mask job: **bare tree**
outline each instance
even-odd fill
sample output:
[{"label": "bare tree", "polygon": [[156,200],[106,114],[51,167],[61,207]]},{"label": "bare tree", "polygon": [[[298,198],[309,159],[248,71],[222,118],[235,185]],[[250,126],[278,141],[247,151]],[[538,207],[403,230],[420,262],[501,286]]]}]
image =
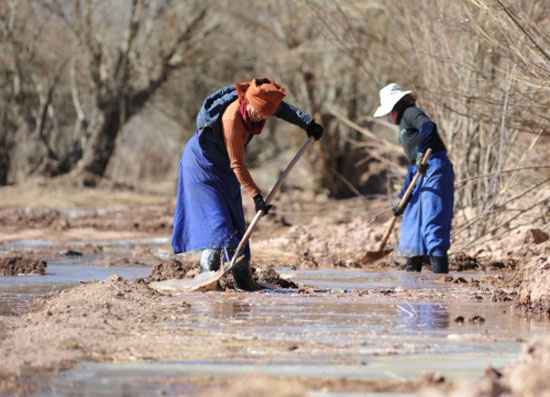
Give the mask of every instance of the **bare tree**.
[{"label": "bare tree", "polygon": [[[495,223],[507,212],[514,213],[521,209],[514,208],[521,198],[545,181],[544,176],[531,170],[539,168],[545,154],[538,149],[540,141],[548,140],[548,70],[549,4],[543,1],[473,0],[466,2],[441,2],[433,0],[419,0],[404,2],[389,0],[377,4],[383,14],[374,19],[372,12],[355,1],[337,2],[326,0],[310,0],[308,4],[330,11],[330,29],[339,39],[340,46],[347,49],[354,38],[354,18],[362,18],[364,26],[371,26],[380,33],[378,40],[365,40],[363,51],[345,52],[351,59],[361,55],[369,66],[373,52],[377,57],[375,72],[378,88],[392,79],[417,90],[420,104],[438,124],[448,146],[457,176],[457,209],[468,209],[477,214],[472,222],[457,226],[457,233],[466,232],[474,239],[491,232]],[[336,30],[339,18],[347,29]],[[339,10],[346,15],[345,19],[339,17]]]},{"label": "bare tree", "polygon": [[[169,1],[159,2],[150,2],[142,0],[133,0],[120,10],[122,17],[121,25],[125,21],[125,29],[121,32],[105,30],[106,26],[101,26],[102,15],[112,14],[114,10],[110,6],[103,10],[90,1],[76,1],[73,20],[65,13],[59,15],[65,20],[70,21],[76,40],[75,48],[86,63],[91,80],[90,94],[93,98],[92,113],[87,117],[84,110],[79,110],[75,131],[79,131],[83,125],[88,125],[90,137],[86,144],[82,160],[78,164],[77,171],[102,176],[113,152],[117,136],[123,124],[133,115],[140,111],[169,77],[173,71],[191,64],[194,51],[198,49],[201,36],[208,32],[204,25],[207,14],[208,2],[201,2],[200,6],[188,1],[185,7]],[[76,105],[80,103],[78,81],[74,80],[73,85],[73,100]],[[77,109],[83,108],[77,105]]]},{"label": "bare tree", "polygon": [[206,54],[201,48],[201,40],[213,30],[208,18],[209,1],[188,1],[184,2],[135,0],[117,2],[84,0],[10,0],[0,5],[2,55],[2,71],[8,83],[2,87],[2,101],[8,106],[2,115],[14,125],[2,138],[4,152],[10,143],[20,155],[11,155],[12,173],[28,174],[35,172],[57,174],[73,169],[77,161],[76,173],[102,176],[113,152],[118,133],[129,118],[141,110],[175,71],[184,69],[199,62]]}]

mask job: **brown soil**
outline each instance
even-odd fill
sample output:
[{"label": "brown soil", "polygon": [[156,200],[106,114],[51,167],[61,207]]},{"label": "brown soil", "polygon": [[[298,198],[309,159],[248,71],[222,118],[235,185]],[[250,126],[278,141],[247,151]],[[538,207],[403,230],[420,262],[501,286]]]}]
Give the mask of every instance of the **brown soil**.
[{"label": "brown soil", "polygon": [[508,365],[501,372],[491,367],[487,367],[483,378],[479,380],[460,380],[442,385],[433,385],[425,387],[419,395],[435,397],[442,396],[460,397],[464,396],[479,397],[528,396],[546,397],[550,396],[550,380],[547,375],[550,370],[550,337],[538,337],[524,344],[519,358]]},{"label": "brown soil", "polygon": [[25,274],[44,275],[46,271],[47,263],[45,260],[37,259],[27,254],[21,253],[15,253],[4,256],[0,256],[0,276],[15,276]]},{"label": "brown soil", "polygon": [[[135,246],[132,255],[124,255],[97,243],[75,247],[70,243],[161,237],[169,237],[172,223],[173,202],[158,194],[68,187],[43,191],[27,186],[19,195],[16,187],[0,189],[0,198],[5,205],[0,210],[0,243],[34,238],[58,244],[23,253],[3,246],[0,268],[4,274],[35,272],[42,274],[49,259],[66,255],[85,256],[102,251],[103,257],[91,263],[99,266],[144,265],[151,266],[151,274],[145,279],[130,281],[114,276],[107,280],[88,283],[38,299],[18,316],[0,318],[0,394],[29,394],[34,386],[32,376],[56,373],[83,361],[119,362],[249,358],[246,351],[263,350],[278,356],[293,354],[294,346],[282,346],[279,341],[238,337],[209,337],[208,331],[193,328],[186,297],[164,297],[148,287],[148,283],[173,278],[189,278],[198,275],[198,262],[171,255],[163,256],[145,247]],[[280,195],[278,203],[286,212],[274,209],[272,214],[261,221],[251,240],[254,276],[260,282],[282,288],[297,288],[300,295],[320,294],[311,288],[281,277],[274,269],[275,265],[295,268],[362,268],[403,267],[403,262],[392,253],[379,262],[366,266],[359,261],[366,251],[376,251],[390,213],[383,213],[387,205],[385,199],[374,200],[367,207],[364,201],[355,199],[338,202],[325,197],[291,191]],[[408,299],[511,301],[526,313],[550,314],[550,243],[547,233],[537,226],[520,227],[484,247],[455,252],[450,261],[451,271],[479,271],[483,276],[469,281],[459,276],[440,276],[438,282],[453,286],[451,292],[443,293],[437,289],[416,291],[397,289],[370,291],[351,291],[348,296],[366,299],[383,295]],[[414,392],[428,386],[430,395],[498,395],[507,391],[520,395],[537,395],[550,389],[545,375],[550,369],[548,338],[529,342],[517,362],[506,368],[500,378],[492,370],[480,381],[448,382],[433,374],[407,381],[373,381],[318,378],[286,379],[260,377],[253,386],[248,379],[210,380],[208,395],[230,391],[234,394],[246,395],[245,384],[257,395],[269,395],[274,387],[284,396],[289,385],[288,395],[300,395],[311,388],[336,392],[357,391]],[[235,292],[232,277],[227,275],[219,282],[225,291],[210,291],[213,300],[248,294]],[[399,231],[397,227],[387,246],[395,247]],[[245,200],[245,209],[248,220],[254,208]],[[321,347],[305,344],[298,349],[303,352]],[[166,327],[166,321],[190,326]],[[455,321],[484,321],[473,317]],[[208,344],[193,342],[204,337]],[[521,394],[522,387],[534,393]],[[332,292],[334,299],[338,299],[338,293]]]}]

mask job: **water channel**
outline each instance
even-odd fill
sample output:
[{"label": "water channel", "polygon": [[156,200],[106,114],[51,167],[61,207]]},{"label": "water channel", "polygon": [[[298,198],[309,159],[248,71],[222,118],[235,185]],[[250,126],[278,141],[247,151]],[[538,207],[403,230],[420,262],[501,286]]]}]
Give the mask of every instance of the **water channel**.
[{"label": "water channel", "polygon": [[[196,293],[185,296],[185,301],[190,303],[189,316],[195,320],[187,324],[166,324],[172,327],[192,327],[208,329],[220,338],[235,333],[252,338],[267,338],[296,346],[297,354],[278,357],[261,350],[247,352],[247,360],[230,359],[197,361],[130,363],[83,363],[59,376],[42,379],[48,394],[61,396],[100,395],[110,396],[196,394],[204,391],[193,382],[186,385],[185,378],[233,377],[258,373],[286,377],[344,377],[352,379],[395,379],[414,378],[426,371],[438,372],[449,379],[463,377],[476,378],[482,376],[485,366],[502,367],[517,357],[522,342],[532,336],[550,331],[550,323],[525,319],[514,314],[509,304],[470,300],[462,301],[414,300],[398,299],[380,292],[396,290],[433,290],[443,293],[455,287],[451,284],[436,283],[436,276],[428,272],[417,275],[395,270],[380,271],[348,270],[294,270],[279,268],[280,274],[289,274],[295,282],[309,285],[321,293],[304,295],[295,290],[275,290],[256,293]],[[151,270],[148,266],[126,267],[105,267],[89,265],[86,258],[70,258],[49,262],[45,276],[0,277],[0,315],[12,315],[35,297],[78,285],[83,281],[102,280],[116,273],[128,279],[147,276]],[[300,345],[305,342],[318,344],[323,349],[301,350]],[[363,300],[356,290],[376,294],[374,299]],[[475,273],[459,273],[463,277],[478,278],[483,276]],[[481,322],[468,321],[475,316],[483,317]],[[312,390],[311,395],[331,395]],[[175,387],[170,379],[181,379]],[[196,343],[209,343],[207,338]],[[456,321],[461,316],[466,322]]]}]

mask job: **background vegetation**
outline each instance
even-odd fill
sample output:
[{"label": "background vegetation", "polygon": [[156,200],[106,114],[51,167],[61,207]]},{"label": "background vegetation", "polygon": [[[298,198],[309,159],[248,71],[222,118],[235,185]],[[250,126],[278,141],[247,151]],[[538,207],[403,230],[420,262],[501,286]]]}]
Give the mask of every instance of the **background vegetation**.
[{"label": "background vegetation", "polygon": [[[258,76],[270,76],[288,88],[288,101],[315,115],[327,131],[310,160],[315,166],[315,189],[339,198],[385,192],[400,185],[404,160],[395,141],[395,131],[384,122],[370,118],[378,103],[378,90],[392,80],[416,91],[419,105],[436,121],[446,142],[456,173],[456,212],[467,212],[465,223],[455,225],[453,233],[468,233],[473,241],[495,231],[497,216],[507,213],[504,224],[535,207],[549,203],[546,194],[527,204],[522,199],[548,185],[550,177],[547,149],[549,144],[550,4],[547,0],[410,0],[272,0],[268,1],[240,0],[4,0],[0,5],[0,184],[20,183],[32,175],[53,176],[66,175],[90,187],[103,177],[135,187],[145,181],[174,180],[181,148],[194,131],[194,118],[205,96],[220,86]],[[274,158],[296,143],[277,131],[285,126],[272,122],[262,142],[252,145],[247,156],[252,167]],[[303,141],[301,132],[291,132],[295,142]]]}]

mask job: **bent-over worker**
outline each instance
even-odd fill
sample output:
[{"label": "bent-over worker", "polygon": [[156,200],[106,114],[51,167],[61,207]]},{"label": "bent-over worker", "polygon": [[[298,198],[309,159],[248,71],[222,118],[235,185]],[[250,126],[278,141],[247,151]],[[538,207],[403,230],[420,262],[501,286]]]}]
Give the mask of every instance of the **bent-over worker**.
[{"label": "bent-over worker", "polygon": [[[309,115],[282,100],[287,92],[282,86],[267,78],[254,78],[252,81],[226,86],[207,97],[197,117],[197,131],[185,146],[179,165],[179,175],[172,241],[173,250],[175,254],[195,250],[202,250],[200,265],[202,272],[219,270],[222,256],[226,261],[230,260],[245,231],[245,223],[241,192],[241,185],[254,202],[256,212],[263,210],[266,214],[271,206],[266,206],[262,193],[254,181],[245,164],[244,157],[246,145],[257,135],[261,134],[266,118],[273,115],[300,127],[317,140],[323,135],[323,128]],[[254,290],[257,286],[252,277],[250,266],[250,251],[248,243],[242,257],[233,265],[232,272],[239,289]]]}]

